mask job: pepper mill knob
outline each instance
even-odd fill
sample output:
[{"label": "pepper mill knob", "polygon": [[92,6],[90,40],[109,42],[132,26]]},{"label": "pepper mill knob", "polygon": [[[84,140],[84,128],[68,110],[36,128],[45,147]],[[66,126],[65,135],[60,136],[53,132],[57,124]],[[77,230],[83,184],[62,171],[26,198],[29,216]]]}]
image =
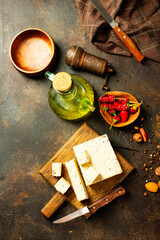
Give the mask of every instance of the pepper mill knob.
[{"label": "pepper mill knob", "polygon": [[76,69],[82,69],[96,74],[101,76],[105,76],[108,72],[112,72],[113,70],[107,60],[96,56],[88,53],[83,50],[80,46],[71,46],[68,50],[66,56],[65,61],[67,65],[72,67]]}]

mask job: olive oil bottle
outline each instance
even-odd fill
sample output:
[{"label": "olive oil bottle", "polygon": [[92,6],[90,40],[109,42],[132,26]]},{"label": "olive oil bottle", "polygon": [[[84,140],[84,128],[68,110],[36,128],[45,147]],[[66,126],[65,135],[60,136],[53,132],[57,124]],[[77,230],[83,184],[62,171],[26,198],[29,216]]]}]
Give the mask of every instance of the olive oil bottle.
[{"label": "olive oil bottle", "polygon": [[52,83],[49,90],[48,97],[49,104],[54,113],[55,113],[61,118],[68,120],[77,120],[82,118],[86,116],[95,110],[95,107],[93,106],[94,102],[94,93],[92,88],[89,82],[81,76],[73,74],[69,74],[65,72],[61,72],[54,75],[53,73],[47,72],[46,71],[45,76],[45,77],[51,81],[52,81]]}]

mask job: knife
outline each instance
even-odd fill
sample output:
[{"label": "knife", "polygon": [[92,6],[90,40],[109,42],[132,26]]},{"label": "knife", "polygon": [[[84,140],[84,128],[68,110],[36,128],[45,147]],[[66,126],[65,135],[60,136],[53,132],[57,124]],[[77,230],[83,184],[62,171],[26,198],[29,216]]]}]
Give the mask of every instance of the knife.
[{"label": "knife", "polygon": [[107,195],[96,201],[90,205],[88,206],[86,206],[70,214],[55,221],[53,223],[57,224],[60,223],[64,223],[81,216],[86,214],[88,213],[92,214],[96,212],[97,210],[106,205],[116,198],[125,194],[125,189],[121,186],[119,187],[118,187],[112,191]]},{"label": "knife", "polygon": [[92,3],[105,19],[113,29],[114,31],[118,36],[121,40],[126,46],[138,61],[141,62],[144,57],[145,56],[141,54],[134,43],[133,42],[128,36],[128,35],[124,33],[120,27],[118,27],[118,24],[112,18],[104,8],[98,1],[99,0],[90,0]]}]

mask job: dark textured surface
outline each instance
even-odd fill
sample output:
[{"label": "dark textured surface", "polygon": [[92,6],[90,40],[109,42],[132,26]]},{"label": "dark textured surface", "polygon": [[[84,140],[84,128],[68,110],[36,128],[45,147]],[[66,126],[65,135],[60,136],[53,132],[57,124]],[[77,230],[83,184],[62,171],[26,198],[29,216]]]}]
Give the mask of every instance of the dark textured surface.
[{"label": "dark textured surface", "polygon": [[[29,239],[42,240],[48,240],[52,239],[59,240],[85,239],[100,240],[104,239],[113,240],[119,239],[124,240],[160,240],[160,215],[160,191],[155,194],[148,193],[148,197],[143,197],[145,180],[150,178],[144,176],[143,163],[149,163],[149,153],[156,152],[156,147],[159,142],[160,127],[159,118],[159,107],[160,89],[159,85],[160,75],[160,64],[148,60],[141,64],[133,58],[110,55],[99,50],[92,45],[83,29],[73,0],[45,0],[22,1],[0,0],[0,7],[1,11],[0,18],[0,42],[1,78],[0,109],[1,123],[0,146],[1,150],[0,161],[0,239],[5,240]],[[84,122],[71,123],[58,118],[51,110],[48,104],[47,95],[50,84],[44,77],[35,79],[26,77],[14,69],[9,59],[8,51],[11,40],[18,32],[29,27],[38,27],[50,34],[57,46],[57,57],[52,72],[64,71],[78,73],[66,66],[64,60],[68,48],[72,45],[79,45],[88,52],[107,59],[112,65],[115,72],[109,77],[109,87],[113,90],[120,90],[129,92],[139,100],[143,100],[142,113],[145,119],[144,126],[149,136],[156,134],[151,140],[152,144],[146,143],[138,144],[130,142],[132,126],[122,129],[113,128],[111,132],[106,124],[99,113],[97,98],[105,93],[101,89],[103,79],[89,73],[77,72],[89,80],[95,90],[96,110],[86,121],[100,134],[107,133],[115,146],[122,146],[138,150],[136,151],[128,151],[117,148],[118,151],[134,165],[135,169],[123,183],[127,193],[99,211],[88,220],[80,218],[62,225],[53,225],[51,221],[72,212],[73,208],[66,203],[48,220],[43,217],[40,210],[50,199],[55,192],[38,173],[45,164]],[[151,180],[159,181],[153,171]],[[154,160],[153,169],[160,164],[157,160]],[[148,149],[148,153],[144,155],[144,148]]]}]

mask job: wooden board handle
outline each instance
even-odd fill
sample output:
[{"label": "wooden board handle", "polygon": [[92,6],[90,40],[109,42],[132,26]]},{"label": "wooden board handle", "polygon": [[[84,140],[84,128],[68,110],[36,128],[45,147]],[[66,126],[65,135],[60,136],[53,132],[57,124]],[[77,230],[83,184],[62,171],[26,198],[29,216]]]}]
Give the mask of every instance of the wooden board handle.
[{"label": "wooden board handle", "polygon": [[140,63],[144,57],[145,56],[141,54],[134,43],[133,42],[128,36],[128,35],[124,33],[120,27],[117,26],[113,28],[113,29],[118,36],[130,51]]},{"label": "wooden board handle", "polygon": [[41,211],[42,214],[47,218],[48,218],[66,201],[66,197],[60,193],[58,191],[51,199],[43,208]]},{"label": "wooden board handle", "polygon": [[89,206],[88,207],[90,211],[92,214],[96,212],[99,209],[109,203],[116,198],[120,196],[125,194],[125,190],[124,188],[120,186],[121,187],[118,187],[112,191],[107,195],[96,201],[92,204]]}]

